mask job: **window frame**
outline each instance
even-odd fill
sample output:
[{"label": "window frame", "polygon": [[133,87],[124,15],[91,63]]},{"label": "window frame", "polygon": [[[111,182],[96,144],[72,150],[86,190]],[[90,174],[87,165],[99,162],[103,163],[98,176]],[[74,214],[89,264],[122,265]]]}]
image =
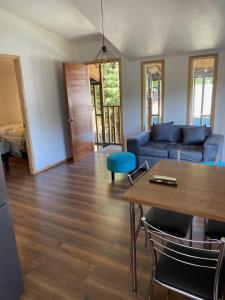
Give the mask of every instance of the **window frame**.
[{"label": "window frame", "polygon": [[[218,60],[219,56],[217,52],[212,54],[206,54],[194,56],[190,56],[189,59],[188,81],[188,87],[187,108],[187,125],[193,125],[193,115],[192,117],[193,109],[193,79],[194,81],[192,69],[193,71],[193,66],[195,59],[208,58],[214,58],[214,62],[213,83],[212,100],[211,105],[210,122],[210,126],[212,129],[214,128],[215,118],[216,95],[217,86],[218,66]],[[201,114],[201,118],[205,116]]]},{"label": "window frame", "polygon": [[[164,110],[164,96],[165,76],[165,59],[161,59],[157,60],[153,60],[145,61],[141,62],[141,118],[142,130],[147,130],[147,128],[145,128],[145,119],[144,121],[145,115],[145,91],[146,87],[145,80],[145,66],[149,64],[161,64],[162,66],[162,73],[161,96],[161,102],[159,108],[159,116],[160,120],[159,121],[160,123],[163,122]],[[156,116],[152,114],[149,117],[149,121],[151,124],[152,120],[152,117]]]}]

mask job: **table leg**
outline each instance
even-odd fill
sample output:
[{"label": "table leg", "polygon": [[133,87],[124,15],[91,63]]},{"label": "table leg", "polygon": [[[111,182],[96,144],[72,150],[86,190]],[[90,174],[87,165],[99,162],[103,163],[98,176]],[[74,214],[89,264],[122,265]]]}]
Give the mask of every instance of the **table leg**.
[{"label": "table leg", "polygon": [[115,178],[115,174],[116,173],[112,172],[111,173],[112,182],[114,182]]},{"label": "table leg", "polygon": [[137,282],[136,265],[136,247],[135,230],[135,207],[134,203],[130,203],[130,224],[131,242],[131,264],[132,276],[133,292],[136,292],[137,290]]}]

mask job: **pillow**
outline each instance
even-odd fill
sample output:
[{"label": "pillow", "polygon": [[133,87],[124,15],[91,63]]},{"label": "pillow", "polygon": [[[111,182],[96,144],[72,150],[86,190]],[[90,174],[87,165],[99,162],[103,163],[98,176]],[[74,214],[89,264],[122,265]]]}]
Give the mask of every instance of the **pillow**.
[{"label": "pillow", "polygon": [[152,140],[156,142],[173,142],[173,123],[171,122],[169,123],[153,124],[151,131],[152,136]]},{"label": "pillow", "polygon": [[205,140],[206,134],[206,128],[205,126],[202,126],[198,127],[184,127],[182,128],[183,136],[183,144],[188,145],[196,145],[203,144]]}]

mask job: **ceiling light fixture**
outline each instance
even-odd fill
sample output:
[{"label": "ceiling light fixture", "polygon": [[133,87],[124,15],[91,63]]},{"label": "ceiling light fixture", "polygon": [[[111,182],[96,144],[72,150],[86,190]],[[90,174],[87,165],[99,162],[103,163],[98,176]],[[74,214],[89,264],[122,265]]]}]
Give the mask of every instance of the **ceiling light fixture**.
[{"label": "ceiling light fixture", "polygon": [[101,0],[101,9],[102,27],[102,45],[95,59],[94,63],[98,65],[99,64],[103,63],[110,62],[112,68],[115,68],[115,63],[116,59],[115,57],[109,50],[105,44],[105,40],[104,23],[104,19],[103,4],[103,0]]}]

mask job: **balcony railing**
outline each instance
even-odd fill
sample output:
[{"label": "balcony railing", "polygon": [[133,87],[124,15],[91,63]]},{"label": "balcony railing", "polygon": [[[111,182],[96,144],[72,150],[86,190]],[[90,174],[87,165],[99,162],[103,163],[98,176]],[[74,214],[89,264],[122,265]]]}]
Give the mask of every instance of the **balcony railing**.
[{"label": "balcony railing", "polygon": [[[111,144],[117,145],[121,145],[122,144],[121,139],[121,113],[120,106],[110,106],[106,105],[108,106],[103,106],[103,108],[102,113],[98,112],[100,113],[95,114],[95,111],[93,111],[94,128],[96,128],[95,133],[95,144],[97,145],[101,145],[105,146]],[[103,120],[102,115],[103,113],[104,118]]]},{"label": "balcony railing", "polygon": [[116,144],[121,145],[121,113],[120,106],[114,106],[116,105],[112,106],[105,106],[103,107],[104,115],[104,119],[105,127],[104,125],[105,133],[105,143],[108,144]]}]

